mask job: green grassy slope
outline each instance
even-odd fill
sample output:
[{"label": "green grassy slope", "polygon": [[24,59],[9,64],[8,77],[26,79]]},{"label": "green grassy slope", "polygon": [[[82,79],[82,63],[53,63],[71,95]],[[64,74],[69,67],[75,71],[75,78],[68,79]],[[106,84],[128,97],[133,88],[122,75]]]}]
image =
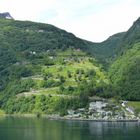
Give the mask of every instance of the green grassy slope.
[{"label": "green grassy slope", "polygon": [[140,18],[138,18],[138,20],[134,22],[133,26],[126,32],[120,44],[120,46],[118,46],[116,50],[117,56],[116,60],[113,63],[110,68],[109,74],[110,74],[111,81],[113,85],[114,91],[116,91],[116,94],[120,96],[124,99],[133,100],[140,100],[140,59]]},{"label": "green grassy slope", "polygon": [[[0,78],[0,107],[8,113],[16,113],[20,112],[23,113],[44,112],[54,113],[61,110],[64,114],[67,108],[73,108],[86,106],[88,99],[87,97],[102,91],[102,85],[106,85],[108,82],[106,75],[101,69],[94,58],[87,54],[89,54],[91,47],[87,41],[80,39],[76,37],[72,34],[51,25],[31,22],[25,21],[18,21],[12,20],[0,19],[0,38],[1,42],[0,47]],[[63,111],[62,107],[59,108],[63,102],[66,104],[66,108]],[[44,105],[42,105],[41,111],[39,105],[44,101]],[[48,99],[47,106],[49,107],[45,107],[46,101]],[[54,107],[58,106],[58,110]],[[49,105],[50,101],[52,103]]]},{"label": "green grassy slope", "polygon": [[[69,48],[81,49],[87,52],[89,51],[90,52],[88,48],[88,43],[76,37],[72,34],[58,28],[54,26],[47,24],[36,23],[27,21],[18,21],[12,20],[0,19],[0,71],[0,77],[1,75],[0,84],[0,90],[4,89],[7,83],[9,75],[11,75],[11,65],[14,70],[16,66],[13,64],[22,64],[21,68],[26,63],[34,63],[38,64],[41,58],[46,56],[42,53],[44,52],[48,52],[48,55],[55,55],[55,52],[57,52],[57,49],[65,50]],[[37,55],[33,54],[37,53]]]},{"label": "green grassy slope", "polygon": [[112,59],[116,58],[116,53],[117,55],[116,50],[119,45],[120,45],[123,38],[125,34],[125,32],[121,32],[123,33],[120,33],[113,35],[106,40],[100,43],[95,43],[95,44],[93,43],[91,44],[92,48],[92,54],[98,59],[100,63],[103,63],[104,65],[109,64],[112,60]]},{"label": "green grassy slope", "polygon": [[[94,59],[89,56],[80,50],[74,49],[69,49],[65,51],[57,50],[56,56],[44,54],[46,56],[44,61],[44,57],[39,59],[39,63],[26,63],[16,74],[12,82],[10,82],[6,88],[2,93],[1,98],[1,107],[8,113],[56,113],[60,112],[65,114],[67,109],[72,108],[85,107],[88,102],[88,96],[98,95],[102,89],[102,85],[108,85],[109,81],[106,75],[100,68]],[[63,101],[66,106],[63,110],[62,107]],[[16,77],[19,72],[24,72],[20,73],[19,77]],[[23,68],[28,68],[28,71],[27,71]],[[16,65],[17,68],[20,65],[16,64]],[[29,75],[29,71],[31,71],[31,75]],[[38,66],[39,70],[36,68]],[[44,102],[44,105],[41,104]]]},{"label": "green grassy slope", "polygon": [[[8,113],[56,113],[58,111],[65,115],[67,109],[82,107],[86,107],[89,101],[89,97],[93,96],[110,97],[118,96],[122,99],[135,100],[140,100],[140,69],[139,65],[140,59],[140,42],[139,44],[140,27],[139,18],[127,32],[114,35],[102,43],[94,43],[83,40],[76,37],[72,34],[51,25],[26,21],[20,21],[0,19],[0,78],[0,108],[4,109]],[[104,65],[108,71],[103,71],[102,65]]]},{"label": "green grassy slope", "polygon": [[113,63],[110,69],[110,77],[114,87],[116,90],[117,94],[124,98],[124,99],[133,100],[140,100],[140,43],[136,43],[136,44],[124,54]]}]

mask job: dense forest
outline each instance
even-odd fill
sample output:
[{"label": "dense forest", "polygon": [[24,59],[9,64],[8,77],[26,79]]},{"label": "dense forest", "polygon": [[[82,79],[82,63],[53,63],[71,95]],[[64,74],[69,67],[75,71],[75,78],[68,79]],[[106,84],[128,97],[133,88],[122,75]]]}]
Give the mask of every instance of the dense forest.
[{"label": "dense forest", "polygon": [[51,114],[59,112],[61,115],[65,115],[67,109],[73,109],[87,107],[88,104],[91,97],[111,98],[135,101],[140,101],[140,28],[140,18],[136,21],[130,29],[126,32],[116,34],[110,37],[106,41],[99,43],[95,43],[78,38],[72,34],[67,32],[52,25],[32,22],[28,21],[18,21],[11,19],[7,19],[1,18],[0,21],[0,91],[0,108],[7,113],[44,113]]}]

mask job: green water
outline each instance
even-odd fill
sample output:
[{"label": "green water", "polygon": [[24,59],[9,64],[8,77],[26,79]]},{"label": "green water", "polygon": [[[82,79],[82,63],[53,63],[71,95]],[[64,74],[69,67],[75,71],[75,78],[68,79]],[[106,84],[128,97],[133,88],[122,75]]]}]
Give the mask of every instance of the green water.
[{"label": "green water", "polygon": [[43,119],[31,118],[17,118],[9,117],[7,118],[0,118],[0,140],[140,140],[140,124],[136,122],[125,122],[118,123],[104,122],[82,121],[72,121],[52,120]]}]

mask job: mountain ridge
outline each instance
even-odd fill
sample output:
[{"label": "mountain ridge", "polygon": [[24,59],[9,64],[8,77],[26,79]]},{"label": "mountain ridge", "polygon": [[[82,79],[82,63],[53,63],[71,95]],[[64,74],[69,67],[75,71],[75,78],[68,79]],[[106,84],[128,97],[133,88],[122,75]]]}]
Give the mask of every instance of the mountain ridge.
[{"label": "mountain ridge", "polygon": [[[100,43],[96,43],[84,40],[77,37],[73,34],[49,24],[37,23],[29,21],[19,21],[2,18],[0,20],[0,78],[0,107],[8,112],[18,112],[22,101],[27,102],[26,107],[20,111],[26,113],[29,107],[33,107],[37,112],[40,108],[35,108],[31,101],[38,102],[36,101],[44,102],[44,104],[40,105],[43,112],[47,110],[47,112],[53,112],[57,111],[57,105],[61,107],[60,111],[67,113],[61,108],[64,101],[66,104],[66,109],[86,106],[88,102],[92,97],[97,96],[107,98],[107,99],[111,97],[116,99],[131,100],[136,100],[140,101],[140,83],[139,79],[140,59],[140,40],[139,19],[133,24],[127,32],[118,33],[109,37],[108,39]],[[44,93],[48,97],[50,102],[53,95],[53,100],[55,111],[50,107],[45,106],[46,98],[45,100]],[[79,99],[77,104],[77,99],[73,98],[74,95]],[[20,98],[20,96],[25,94],[26,96]],[[19,106],[16,106],[15,98]]]},{"label": "mountain ridge", "polygon": [[9,12],[3,12],[5,13],[0,13],[0,18],[10,19],[14,19]]}]

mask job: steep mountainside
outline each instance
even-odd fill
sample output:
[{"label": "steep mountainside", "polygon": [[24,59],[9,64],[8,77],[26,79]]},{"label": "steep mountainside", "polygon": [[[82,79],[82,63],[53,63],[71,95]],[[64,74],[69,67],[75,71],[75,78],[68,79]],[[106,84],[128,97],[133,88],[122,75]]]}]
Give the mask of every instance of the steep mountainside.
[{"label": "steep mountainside", "polygon": [[95,57],[101,61],[99,62],[108,63],[109,63],[116,59],[117,59],[117,57],[123,54],[123,52],[125,53],[128,49],[132,48],[134,43],[140,42],[140,18],[138,18],[134,23],[130,29],[126,32],[124,32],[113,35],[106,40],[100,43],[91,43],[92,48],[92,52]]},{"label": "steep mountainside", "polygon": [[123,38],[121,43],[117,49],[117,52],[120,54],[126,51],[131,48],[132,48],[134,43],[140,42],[140,18],[138,18],[134,23],[131,28],[127,31]]},{"label": "steep mountainside", "polygon": [[133,100],[140,100],[140,59],[140,18],[135,22],[134,22],[133,26],[128,30],[124,36],[122,41],[120,45],[117,49],[118,56],[116,60],[112,65],[110,69],[110,77],[115,90],[117,95],[119,95],[124,98],[126,99]]},{"label": "steep mountainside", "polygon": [[[80,39],[72,34],[67,32],[52,25],[25,21],[18,21],[4,18],[11,15],[6,15],[0,14],[0,37],[0,94],[0,107],[8,113],[49,113],[47,114],[61,112],[62,114],[66,114],[66,110],[87,107],[90,100],[94,97],[119,97],[116,99],[140,100],[140,33],[140,17],[127,32],[119,33],[112,36],[103,42],[99,43],[95,43]],[[106,71],[102,68],[103,64]]]},{"label": "steep mountainside", "polygon": [[[5,75],[9,75],[9,66],[10,66],[17,63],[22,63],[30,61],[34,58],[34,62],[35,60],[36,59],[40,59],[36,57],[42,57],[43,52],[48,52],[52,55],[55,55],[55,52],[57,52],[57,49],[65,50],[69,48],[77,49],[89,52],[88,42],[87,42],[76,37],[72,34],[51,25],[46,24],[36,23],[25,21],[18,21],[12,20],[0,19],[0,42],[1,40],[0,49],[0,74],[2,78],[0,80],[0,89],[3,89],[5,85],[5,81],[9,81],[5,78],[8,77]],[[38,53],[35,57],[33,53]]]},{"label": "steep mountainside", "polygon": [[[88,102],[88,96],[97,95],[99,92],[102,96],[103,87],[108,84],[108,80],[106,75],[100,67],[94,58],[89,55],[91,51],[91,42],[80,39],[76,37],[72,34],[58,28],[54,26],[47,24],[36,23],[27,21],[18,21],[6,19],[0,19],[0,78],[0,108],[4,109],[8,113],[16,113],[20,112],[25,113],[33,113],[37,112],[48,113],[58,113],[58,111],[65,114],[67,108],[76,108],[86,106]],[[63,108],[63,104],[65,107]]]},{"label": "steep mountainside", "polygon": [[125,32],[121,33],[119,33],[114,35],[110,37],[106,40],[100,43],[93,43],[91,44],[92,48],[92,54],[99,60],[100,60],[101,63],[106,63],[104,64],[111,63],[109,62],[113,60],[112,59],[116,57],[116,49],[120,44],[121,43],[123,38],[125,34]]},{"label": "steep mountainside", "polygon": [[124,98],[124,99],[133,100],[140,100],[140,43],[136,43],[132,46],[131,46],[132,48],[127,51],[115,61],[112,65],[110,69],[110,75],[111,81],[116,92],[116,95],[118,95]]}]

